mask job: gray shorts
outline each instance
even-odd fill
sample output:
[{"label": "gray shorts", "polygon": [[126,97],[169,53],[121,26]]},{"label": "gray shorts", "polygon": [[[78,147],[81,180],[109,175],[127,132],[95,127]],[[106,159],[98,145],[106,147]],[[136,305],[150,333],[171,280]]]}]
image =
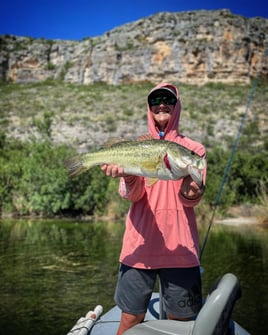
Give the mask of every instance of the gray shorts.
[{"label": "gray shorts", "polygon": [[202,304],[201,277],[199,267],[187,268],[170,268],[151,270],[134,268],[121,264],[119,272],[117,285],[115,293],[115,301],[118,307],[123,311],[130,314],[142,314],[146,312],[155,284],[158,275],[160,279],[164,309],[166,313],[179,318],[191,318],[195,317],[201,308]]}]

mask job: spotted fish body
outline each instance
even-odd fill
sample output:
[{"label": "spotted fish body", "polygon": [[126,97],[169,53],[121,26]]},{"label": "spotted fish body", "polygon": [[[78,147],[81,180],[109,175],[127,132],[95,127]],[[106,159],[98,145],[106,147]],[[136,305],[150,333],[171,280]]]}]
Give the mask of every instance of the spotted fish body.
[{"label": "spotted fish body", "polygon": [[206,165],[206,159],[202,157],[190,150],[174,142],[162,140],[149,139],[138,141],[122,141],[115,143],[108,147],[92,152],[71,158],[66,161],[65,165],[68,170],[70,178],[77,176],[95,166],[105,164],[115,164],[124,168],[124,172],[127,174],[163,180],[177,180],[189,175],[200,186],[202,186],[203,178],[203,171]]}]

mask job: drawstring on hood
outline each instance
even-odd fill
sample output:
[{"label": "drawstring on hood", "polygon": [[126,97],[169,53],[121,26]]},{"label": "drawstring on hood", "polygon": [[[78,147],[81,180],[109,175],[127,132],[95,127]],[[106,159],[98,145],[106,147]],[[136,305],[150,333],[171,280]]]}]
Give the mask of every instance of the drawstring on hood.
[{"label": "drawstring on hood", "polygon": [[180,117],[181,107],[179,96],[179,93],[177,89],[174,85],[167,83],[163,82],[154,87],[149,93],[148,96],[153,92],[159,89],[163,88],[167,88],[173,92],[174,92],[177,98],[177,101],[170,119],[168,123],[164,132],[160,132],[157,128],[154,121],[149,103],[147,102],[148,124],[148,128],[149,134],[153,136],[153,138],[157,139],[174,140],[179,134],[179,121]]}]

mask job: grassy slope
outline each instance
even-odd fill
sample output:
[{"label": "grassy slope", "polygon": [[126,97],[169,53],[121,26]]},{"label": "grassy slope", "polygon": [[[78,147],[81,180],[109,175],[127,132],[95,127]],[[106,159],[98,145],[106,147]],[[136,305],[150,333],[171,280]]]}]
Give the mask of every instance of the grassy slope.
[{"label": "grassy slope", "polygon": [[[42,127],[42,123],[47,117],[51,122],[50,126],[55,134],[63,132],[68,127],[73,129],[60,138],[62,142],[69,143],[73,142],[75,137],[79,138],[83,131],[98,136],[98,132],[105,132],[109,136],[122,136],[122,130],[127,123],[137,133],[146,129],[146,94],[154,85],[149,83],[113,86],[104,84],[85,85],[77,85],[60,82],[46,81],[48,82],[20,85],[16,84],[0,85],[0,119],[2,130],[7,131],[10,136],[20,136],[24,138],[30,133],[38,133]],[[203,142],[206,146],[211,147],[218,143],[224,145],[228,142],[232,141],[237,132],[240,121],[247,105],[251,87],[235,85],[209,84],[201,87],[179,84],[180,92],[183,108],[180,127],[181,132]],[[260,84],[253,98],[250,102],[247,121],[243,130],[250,133],[254,142],[262,140],[267,136],[267,115],[268,87]]]}]

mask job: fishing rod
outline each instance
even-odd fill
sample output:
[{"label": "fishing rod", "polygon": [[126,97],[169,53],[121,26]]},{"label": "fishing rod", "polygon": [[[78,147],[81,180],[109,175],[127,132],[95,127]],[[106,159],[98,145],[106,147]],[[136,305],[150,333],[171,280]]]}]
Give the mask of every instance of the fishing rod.
[{"label": "fishing rod", "polygon": [[237,134],[235,138],[229,158],[226,166],[221,185],[217,194],[215,202],[213,206],[213,209],[207,232],[201,250],[199,259],[201,263],[208,239],[210,231],[212,227],[217,208],[218,208],[223,190],[227,180],[231,167],[232,162],[235,154],[242,131],[243,127],[245,123],[249,108],[254,96],[259,78],[261,70],[261,66],[265,57],[268,55],[268,42],[266,42],[266,46],[263,53],[256,76],[253,82],[245,108],[238,130]]}]

